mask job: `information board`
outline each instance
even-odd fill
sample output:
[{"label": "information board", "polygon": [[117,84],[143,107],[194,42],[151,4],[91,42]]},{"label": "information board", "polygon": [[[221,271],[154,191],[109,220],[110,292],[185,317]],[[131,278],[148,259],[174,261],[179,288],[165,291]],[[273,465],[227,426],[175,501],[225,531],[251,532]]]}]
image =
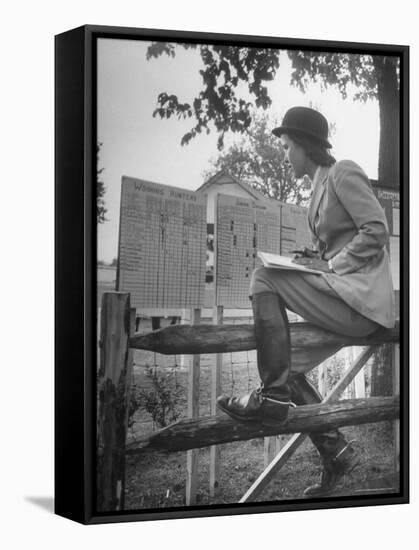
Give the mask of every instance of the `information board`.
[{"label": "information board", "polygon": [[184,189],[123,176],[122,181],[121,194],[120,225],[117,286],[119,291],[131,292],[131,306],[137,308],[178,308],[201,307],[203,303],[205,279],[206,245],[206,196]]},{"label": "information board", "polygon": [[216,201],[215,232],[215,272],[216,298],[217,304],[230,308],[250,308],[249,295],[249,289],[252,272],[258,266],[262,265],[257,256],[257,251],[285,254],[289,254],[291,250],[297,246],[310,246],[310,239],[307,221],[307,212],[305,208],[291,205],[287,205],[275,200],[251,200],[240,197],[219,194]]},{"label": "information board", "polygon": [[388,249],[391,263],[391,267],[394,290],[400,290],[400,254],[399,250],[400,246],[400,192],[392,189],[388,189],[376,186],[373,187],[374,191],[379,201],[385,212],[389,230],[390,238],[389,237]]}]

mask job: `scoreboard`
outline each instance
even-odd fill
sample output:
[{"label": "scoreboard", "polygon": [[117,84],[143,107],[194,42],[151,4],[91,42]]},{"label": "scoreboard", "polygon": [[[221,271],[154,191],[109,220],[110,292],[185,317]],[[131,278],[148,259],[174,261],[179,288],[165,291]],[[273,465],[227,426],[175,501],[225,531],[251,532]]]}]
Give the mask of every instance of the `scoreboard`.
[{"label": "scoreboard", "polygon": [[253,200],[240,197],[219,194],[216,203],[215,228],[215,276],[216,304],[231,308],[249,308],[249,289],[252,272],[256,267],[262,265],[257,256],[258,251],[268,252],[288,255],[293,248],[303,246],[310,246],[310,236],[307,221],[307,213],[305,208],[292,205],[288,205],[272,199]]},{"label": "scoreboard", "polygon": [[206,199],[204,195],[183,189],[128,177],[122,177],[117,285],[117,290],[131,293],[131,306],[137,308],[186,308],[201,307],[203,303],[205,279],[206,245]]}]

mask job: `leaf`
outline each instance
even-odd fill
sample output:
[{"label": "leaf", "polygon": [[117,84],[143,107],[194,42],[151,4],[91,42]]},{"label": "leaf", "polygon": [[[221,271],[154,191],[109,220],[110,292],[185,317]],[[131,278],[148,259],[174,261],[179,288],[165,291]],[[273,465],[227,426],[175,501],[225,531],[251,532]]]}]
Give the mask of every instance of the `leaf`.
[{"label": "leaf", "polygon": [[148,48],[146,54],[146,59],[149,60],[154,57],[155,59],[164,53],[172,57],[176,56],[175,55],[175,48],[174,44],[171,44],[163,42],[153,42]]}]

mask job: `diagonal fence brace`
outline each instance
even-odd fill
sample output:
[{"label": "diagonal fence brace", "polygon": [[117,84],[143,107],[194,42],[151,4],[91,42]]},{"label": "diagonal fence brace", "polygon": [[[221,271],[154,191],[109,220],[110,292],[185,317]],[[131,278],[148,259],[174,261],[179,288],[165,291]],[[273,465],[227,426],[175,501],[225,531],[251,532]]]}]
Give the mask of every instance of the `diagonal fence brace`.
[{"label": "diagonal fence brace", "polygon": [[[239,503],[247,503],[250,499],[258,497],[282,467],[307,437],[307,434],[299,433],[294,435],[282,449],[268,466],[255,481],[240,500]],[[321,403],[326,403],[337,399],[340,395],[355,377],[372,355],[377,346],[369,346],[361,352],[349,369],[345,373],[338,383],[332,389]]]}]

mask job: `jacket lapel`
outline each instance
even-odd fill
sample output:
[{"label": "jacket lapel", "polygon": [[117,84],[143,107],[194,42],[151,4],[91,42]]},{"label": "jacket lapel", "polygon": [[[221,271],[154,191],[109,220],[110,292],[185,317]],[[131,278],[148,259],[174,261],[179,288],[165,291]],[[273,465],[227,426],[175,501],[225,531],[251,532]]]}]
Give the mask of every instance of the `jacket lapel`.
[{"label": "jacket lapel", "polygon": [[329,167],[321,167],[313,184],[314,189],[311,201],[309,206],[308,213],[308,221],[311,231],[315,233],[314,223],[319,206],[321,200],[326,187],[325,185],[329,172]]}]

